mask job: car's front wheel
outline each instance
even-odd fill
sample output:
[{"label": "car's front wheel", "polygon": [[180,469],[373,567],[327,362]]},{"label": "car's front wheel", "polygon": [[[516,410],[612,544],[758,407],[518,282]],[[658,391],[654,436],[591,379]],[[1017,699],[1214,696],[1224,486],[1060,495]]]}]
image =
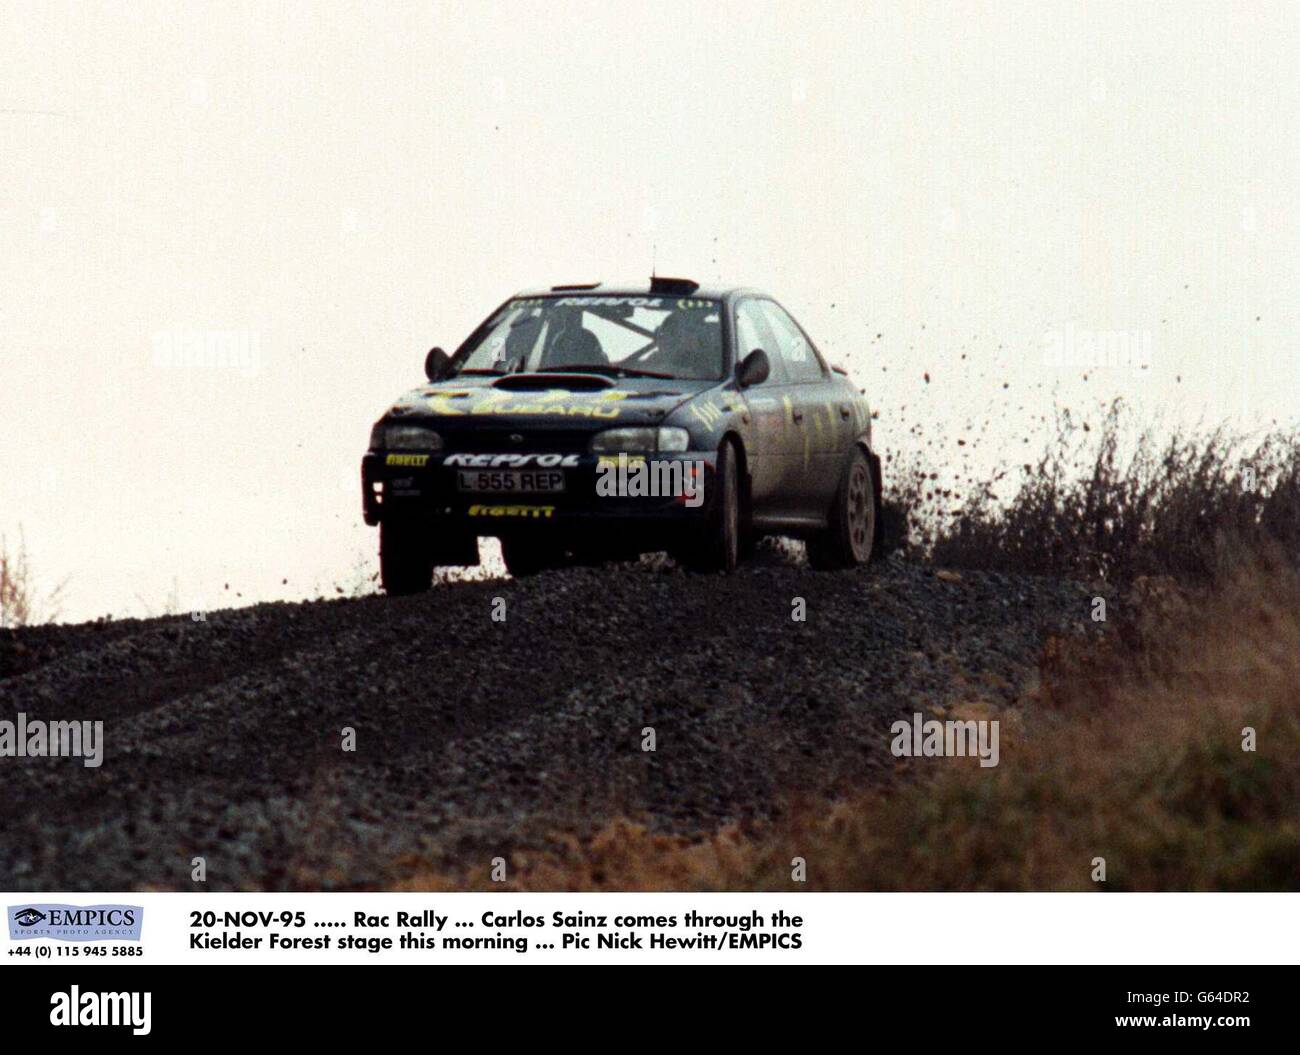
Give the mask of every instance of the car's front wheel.
[{"label": "car's front wheel", "polygon": [[380,526],[380,563],[381,583],[386,593],[393,596],[414,594],[427,591],[432,583],[433,556],[431,539],[427,527],[418,521],[395,517],[382,520]]},{"label": "car's front wheel", "polygon": [[869,563],[875,555],[878,533],[879,510],[871,463],[863,450],[856,447],[845,468],[831,511],[827,529],[807,541],[807,554],[810,565],[817,570],[841,569]]},{"label": "car's front wheel", "polygon": [[713,486],[716,491],[704,530],[704,537],[680,554],[679,559],[691,570],[701,572],[733,572],[739,563],[742,536],[740,487],[738,461],[734,444],[725,441],[719,449]]}]

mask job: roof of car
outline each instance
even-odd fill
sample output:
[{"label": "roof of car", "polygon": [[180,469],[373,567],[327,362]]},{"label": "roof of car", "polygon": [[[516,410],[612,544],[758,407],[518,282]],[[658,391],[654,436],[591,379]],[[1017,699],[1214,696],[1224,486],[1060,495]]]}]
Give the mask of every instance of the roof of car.
[{"label": "roof of car", "polygon": [[[709,299],[721,299],[740,292],[759,293],[745,287],[704,284],[694,284],[691,280],[660,278],[626,282],[595,282],[564,284],[521,291],[515,294],[515,298],[558,296],[652,296],[688,296]],[[677,283],[682,284],[680,288],[674,288]],[[687,286],[695,287],[688,290]]]}]

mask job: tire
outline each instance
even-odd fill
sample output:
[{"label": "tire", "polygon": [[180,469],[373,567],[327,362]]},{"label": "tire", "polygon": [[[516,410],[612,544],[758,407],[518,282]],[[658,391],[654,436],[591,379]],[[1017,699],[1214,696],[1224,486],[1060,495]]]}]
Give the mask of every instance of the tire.
[{"label": "tire", "polygon": [[432,547],[427,528],[418,522],[396,518],[382,520],[380,526],[380,563],[381,583],[386,593],[392,596],[410,595],[428,591],[432,581]]},{"label": "tire", "polygon": [[807,541],[808,562],[815,570],[838,570],[867,564],[877,556],[880,528],[880,513],[877,493],[870,460],[861,448],[856,447],[845,467],[830,513],[828,528]]},{"label": "tire", "polygon": [[740,487],[736,451],[732,442],[724,442],[718,453],[714,487],[718,489],[718,497],[711,509],[705,528],[705,537],[682,554],[682,561],[690,570],[703,573],[731,573],[739,564],[742,537]]},{"label": "tire", "polygon": [[502,558],[510,574],[516,578],[523,578],[561,565],[564,561],[564,552],[557,547],[531,539],[515,537],[500,539]]},{"label": "tire", "polygon": [[740,487],[740,532],[738,554],[738,562],[742,564],[752,561],[757,553],[760,536],[753,528],[752,519],[752,507],[750,489],[751,482],[743,464],[738,459],[737,474]]}]

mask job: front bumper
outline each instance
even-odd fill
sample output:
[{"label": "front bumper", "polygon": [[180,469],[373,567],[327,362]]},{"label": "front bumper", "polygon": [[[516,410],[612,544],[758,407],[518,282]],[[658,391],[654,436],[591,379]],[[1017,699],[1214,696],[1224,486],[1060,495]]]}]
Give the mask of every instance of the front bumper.
[{"label": "front bumper", "polygon": [[[468,492],[460,490],[457,472],[472,470],[463,465],[445,464],[454,454],[405,451],[368,451],[361,464],[364,521],[371,526],[390,516],[416,517],[477,536],[492,536],[519,531],[579,532],[584,528],[607,528],[613,524],[663,528],[675,525],[699,527],[709,514],[716,475],[716,452],[629,455],[621,467],[617,455],[569,454],[569,463],[557,468],[564,473],[564,491],[541,493]],[[692,482],[685,488],[672,486],[686,480],[688,472]],[[638,489],[633,477],[639,474],[643,485]]]}]

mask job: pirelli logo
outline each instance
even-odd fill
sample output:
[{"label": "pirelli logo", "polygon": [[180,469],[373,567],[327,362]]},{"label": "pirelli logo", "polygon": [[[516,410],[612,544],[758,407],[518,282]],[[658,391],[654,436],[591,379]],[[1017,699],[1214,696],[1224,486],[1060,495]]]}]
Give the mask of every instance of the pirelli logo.
[{"label": "pirelli logo", "polygon": [[385,464],[389,466],[402,467],[426,467],[429,458],[429,454],[399,454],[389,453],[386,457]]},{"label": "pirelli logo", "polygon": [[472,517],[511,517],[534,518],[551,518],[555,510],[555,506],[517,505],[488,505],[474,504],[469,507],[468,515]]}]

